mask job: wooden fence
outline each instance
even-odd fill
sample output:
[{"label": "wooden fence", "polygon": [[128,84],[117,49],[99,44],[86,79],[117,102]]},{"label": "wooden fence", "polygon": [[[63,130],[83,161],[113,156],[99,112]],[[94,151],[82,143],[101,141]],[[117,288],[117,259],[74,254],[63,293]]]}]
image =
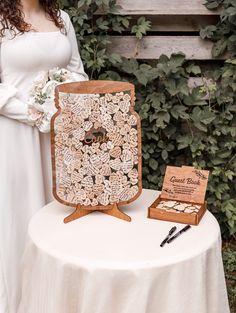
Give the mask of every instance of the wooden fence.
[{"label": "wooden fence", "polygon": [[199,35],[199,30],[204,26],[216,23],[219,18],[219,11],[210,11],[203,6],[204,0],[119,0],[116,2],[123,7],[120,12],[124,15],[130,15],[132,20],[136,20],[141,16],[146,16],[152,23],[152,28],[148,34],[141,41],[137,48],[137,40],[133,35],[123,36],[113,36],[109,49],[110,53],[115,52],[127,57],[134,57],[138,59],[158,59],[161,54],[169,55],[173,53],[181,52],[185,53],[187,59],[204,60],[208,60],[212,59],[211,53],[212,43],[206,40],[202,40]]}]

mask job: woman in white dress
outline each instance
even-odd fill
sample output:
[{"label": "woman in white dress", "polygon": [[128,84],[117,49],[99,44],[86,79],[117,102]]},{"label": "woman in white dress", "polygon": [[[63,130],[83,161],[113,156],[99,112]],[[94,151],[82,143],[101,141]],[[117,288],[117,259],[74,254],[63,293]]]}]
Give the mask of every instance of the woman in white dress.
[{"label": "woman in white dress", "polygon": [[56,0],[0,0],[0,76],[1,80],[0,87],[0,313],[16,313],[19,300],[20,263],[25,246],[28,222],[32,215],[39,209],[52,199],[51,190],[50,135],[39,133],[38,129],[28,122],[27,113],[27,101],[32,82],[41,70],[47,70],[55,67],[66,68],[71,71],[78,73],[81,80],[87,80],[78,50],[75,33],[68,15],[64,12],[59,10]]}]

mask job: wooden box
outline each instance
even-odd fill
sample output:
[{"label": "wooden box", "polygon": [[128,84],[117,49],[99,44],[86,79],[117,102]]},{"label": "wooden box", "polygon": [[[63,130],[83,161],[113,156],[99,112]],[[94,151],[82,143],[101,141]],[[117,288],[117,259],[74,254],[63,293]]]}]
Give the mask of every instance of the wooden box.
[{"label": "wooden box", "polygon": [[[148,217],[156,219],[169,221],[187,224],[198,225],[206,210],[207,206],[205,199],[205,195],[209,171],[197,170],[191,167],[187,167],[185,166],[181,168],[169,166],[166,171],[162,191],[158,198],[154,201],[148,209]],[[176,212],[167,210],[162,208],[157,208],[158,205],[160,205],[161,201],[165,203],[166,202],[174,202],[179,203],[179,205],[189,204],[191,206],[200,206],[197,212],[193,212],[189,213],[177,211]],[[173,208],[179,206],[176,204]]]},{"label": "wooden box", "polygon": [[[158,205],[160,201],[164,200],[160,195],[152,204],[148,209],[148,217],[156,219],[169,221],[181,223],[194,225],[198,225],[205,212],[207,207],[207,203],[205,202],[201,204],[200,203],[201,207],[199,210],[197,214],[183,213],[179,212],[181,213],[168,212],[157,208],[157,204]],[[200,204],[198,203],[193,203],[196,204]]]}]

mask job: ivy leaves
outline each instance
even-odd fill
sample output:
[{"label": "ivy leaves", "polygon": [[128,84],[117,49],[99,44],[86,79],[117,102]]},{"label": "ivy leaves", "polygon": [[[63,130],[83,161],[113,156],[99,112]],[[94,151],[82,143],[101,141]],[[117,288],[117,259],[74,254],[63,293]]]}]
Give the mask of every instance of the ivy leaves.
[{"label": "ivy leaves", "polygon": [[147,20],[146,19],[145,17],[141,17],[137,20],[137,24],[132,27],[131,32],[132,34],[133,32],[138,39],[142,39],[143,35],[145,35],[148,30],[150,30],[151,26],[151,22]]},{"label": "ivy leaves", "polygon": [[[213,172],[210,180],[207,199],[211,210],[217,212],[218,218],[223,224],[224,233],[235,234],[235,226],[236,210],[226,216],[226,211],[233,207],[228,204],[233,205],[236,191],[236,158],[232,157],[236,154],[236,96],[235,92],[236,84],[236,65],[234,59],[229,59],[222,68],[217,68],[209,72],[205,72],[196,64],[186,62],[183,54],[175,54],[170,57],[161,56],[157,63],[152,65],[143,63],[133,59],[129,60],[122,58],[113,65],[122,79],[132,81],[136,86],[136,108],[142,120],[143,168],[143,186],[150,188],[161,188],[166,165],[171,164],[179,165],[188,164],[206,168]],[[201,79],[201,85],[189,87],[189,79],[192,75],[197,76]]]},{"label": "ivy leaves", "polygon": [[219,5],[224,1],[222,0],[207,0],[207,2],[205,4],[206,7],[211,10],[216,9],[220,6]]},{"label": "ivy leaves", "polygon": [[200,34],[200,36],[204,39],[208,38],[212,38],[213,37],[215,32],[216,32],[217,28],[215,25],[212,25],[208,26],[203,29],[201,29]]},{"label": "ivy leaves", "polygon": [[207,126],[208,125],[212,123],[216,118],[216,114],[210,110],[209,109],[208,107],[204,107],[203,109],[199,107],[195,107],[192,112],[191,117],[192,122],[193,120],[193,125],[198,129],[201,131],[206,132],[208,131]]},{"label": "ivy leaves", "polygon": [[207,0],[206,4],[205,4],[207,8],[211,10],[221,8],[220,21],[215,25],[210,25],[204,28],[200,32],[200,36],[204,39],[208,38],[214,42],[212,50],[213,57],[218,57],[224,54],[227,50],[232,56],[236,54],[236,4],[235,0]]}]

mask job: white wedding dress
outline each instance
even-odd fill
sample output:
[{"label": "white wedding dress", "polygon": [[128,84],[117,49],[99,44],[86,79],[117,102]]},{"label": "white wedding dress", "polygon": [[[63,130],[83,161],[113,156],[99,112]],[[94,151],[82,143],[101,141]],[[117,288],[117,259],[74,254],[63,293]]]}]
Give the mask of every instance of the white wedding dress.
[{"label": "white wedding dress", "polygon": [[61,11],[66,30],[66,34],[59,31],[53,32],[37,32],[31,31],[13,38],[7,32],[0,42],[0,76],[1,80],[0,87],[0,313],[16,313],[19,300],[20,264],[26,241],[28,223],[32,215],[39,209],[52,199],[51,192],[50,136],[49,134],[41,134],[36,128],[27,124],[27,104],[28,93],[34,80],[40,71],[58,67],[67,69],[80,74],[81,80],[87,80],[78,50],[74,29],[67,14]]}]

